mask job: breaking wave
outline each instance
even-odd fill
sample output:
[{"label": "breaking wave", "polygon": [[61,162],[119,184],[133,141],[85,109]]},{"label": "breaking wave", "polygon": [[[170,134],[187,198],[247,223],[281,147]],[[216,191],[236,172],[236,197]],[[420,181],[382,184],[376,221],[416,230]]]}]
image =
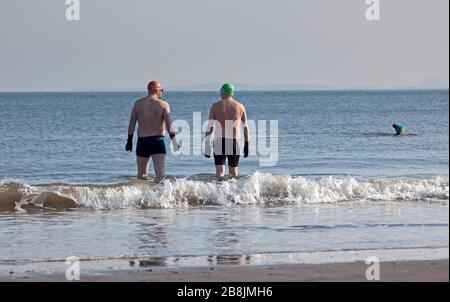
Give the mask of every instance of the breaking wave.
[{"label": "breaking wave", "polygon": [[381,179],[365,181],[358,181],[350,177],[342,179],[330,177],[317,180],[294,176],[276,176],[269,174],[255,173],[245,178],[221,182],[213,181],[183,179],[175,179],[167,180],[160,184],[140,181],[131,181],[126,183],[111,185],[81,185],[59,184],[31,185],[18,181],[6,181],[0,182],[0,209],[21,210],[27,206],[58,209],[79,207],[97,209],[110,209],[183,208],[199,206],[225,206],[248,205],[271,206],[310,204],[323,203],[336,203],[350,201],[396,201],[449,200],[449,176],[439,177],[429,180],[401,180]]}]

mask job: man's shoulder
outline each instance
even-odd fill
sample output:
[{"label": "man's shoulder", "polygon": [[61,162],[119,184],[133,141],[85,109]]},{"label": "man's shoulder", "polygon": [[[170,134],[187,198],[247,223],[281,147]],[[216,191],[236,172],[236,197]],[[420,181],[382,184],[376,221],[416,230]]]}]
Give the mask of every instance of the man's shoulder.
[{"label": "man's shoulder", "polygon": [[166,108],[170,108],[170,106],[168,102],[162,99],[160,99],[159,102],[162,107]]},{"label": "man's shoulder", "polygon": [[238,100],[234,99],[236,106],[243,110],[245,110],[245,106],[240,102]]},{"label": "man's shoulder", "polygon": [[170,113],[170,106],[168,102],[162,99],[159,99],[157,102],[159,109],[160,110],[164,111],[162,112]]},{"label": "man's shoulder", "polygon": [[221,106],[222,102],[221,99],[220,101],[214,102],[211,106],[212,109],[214,109],[220,106]]},{"label": "man's shoulder", "polygon": [[144,102],[147,98],[148,97],[144,97],[142,98],[141,98],[136,101],[135,100],[135,105],[138,105]]}]

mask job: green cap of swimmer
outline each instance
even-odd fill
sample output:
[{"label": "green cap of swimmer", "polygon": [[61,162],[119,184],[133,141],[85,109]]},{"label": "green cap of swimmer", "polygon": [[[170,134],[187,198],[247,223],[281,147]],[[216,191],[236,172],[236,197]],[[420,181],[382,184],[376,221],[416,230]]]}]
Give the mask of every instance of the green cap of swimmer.
[{"label": "green cap of swimmer", "polygon": [[225,97],[234,96],[234,87],[233,85],[229,83],[225,83],[221,88],[220,90],[221,96]]},{"label": "green cap of swimmer", "polygon": [[393,124],[392,126],[395,130],[397,135],[404,135],[405,133],[405,129],[404,125],[403,125],[399,123],[395,123],[397,124]]}]

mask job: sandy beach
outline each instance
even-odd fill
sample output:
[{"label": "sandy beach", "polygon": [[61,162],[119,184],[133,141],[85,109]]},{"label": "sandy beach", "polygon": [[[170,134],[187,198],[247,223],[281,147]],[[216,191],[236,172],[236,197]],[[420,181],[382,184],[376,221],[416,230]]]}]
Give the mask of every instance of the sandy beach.
[{"label": "sandy beach", "polygon": [[[80,276],[80,282],[367,282],[365,275],[367,265],[363,262],[355,262],[353,263],[342,263],[311,265],[304,264],[294,265],[252,266],[225,266],[190,268],[168,268],[150,267],[146,268],[117,270],[112,269],[99,272],[85,273]],[[398,281],[411,282],[449,282],[449,264],[448,260],[424,261],[403,261],[382,263],[380,267],[380,282],[394,282]],[[17,275],[13,273],[8,276],[0,276],[0,282],[62,282],[66,281],[64,273]]]}]

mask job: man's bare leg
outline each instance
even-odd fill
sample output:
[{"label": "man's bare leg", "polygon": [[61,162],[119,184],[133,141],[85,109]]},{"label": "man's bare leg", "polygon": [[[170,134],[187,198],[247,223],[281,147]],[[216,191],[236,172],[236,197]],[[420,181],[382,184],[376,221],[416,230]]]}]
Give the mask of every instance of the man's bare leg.
[{"label": "man's bare leg", "polygon": [[225,179],[225,165],[219,165],[217,166],[216,167],[216,176],[219,181],[221,181]]},{"label": "man's bare leg", "polygon": [[165,177],[166,156],[166,155],[167,154],[155,154],[151,156],[152,158],[153,163],[157,181],[158,182],[164,179]]},{"label": "man's bare leg", "polygon": [[138,171],[137,178],[143,180],[147,180],[148,178],[148,174],[149,158],[148,158],[137,156],[137,161]]},{"label": "man's bare leg", "polygon": [[229,174],[231,178],[233,178],[237,179],[238,177],[238,167],[233,167],[229,166]]}]

